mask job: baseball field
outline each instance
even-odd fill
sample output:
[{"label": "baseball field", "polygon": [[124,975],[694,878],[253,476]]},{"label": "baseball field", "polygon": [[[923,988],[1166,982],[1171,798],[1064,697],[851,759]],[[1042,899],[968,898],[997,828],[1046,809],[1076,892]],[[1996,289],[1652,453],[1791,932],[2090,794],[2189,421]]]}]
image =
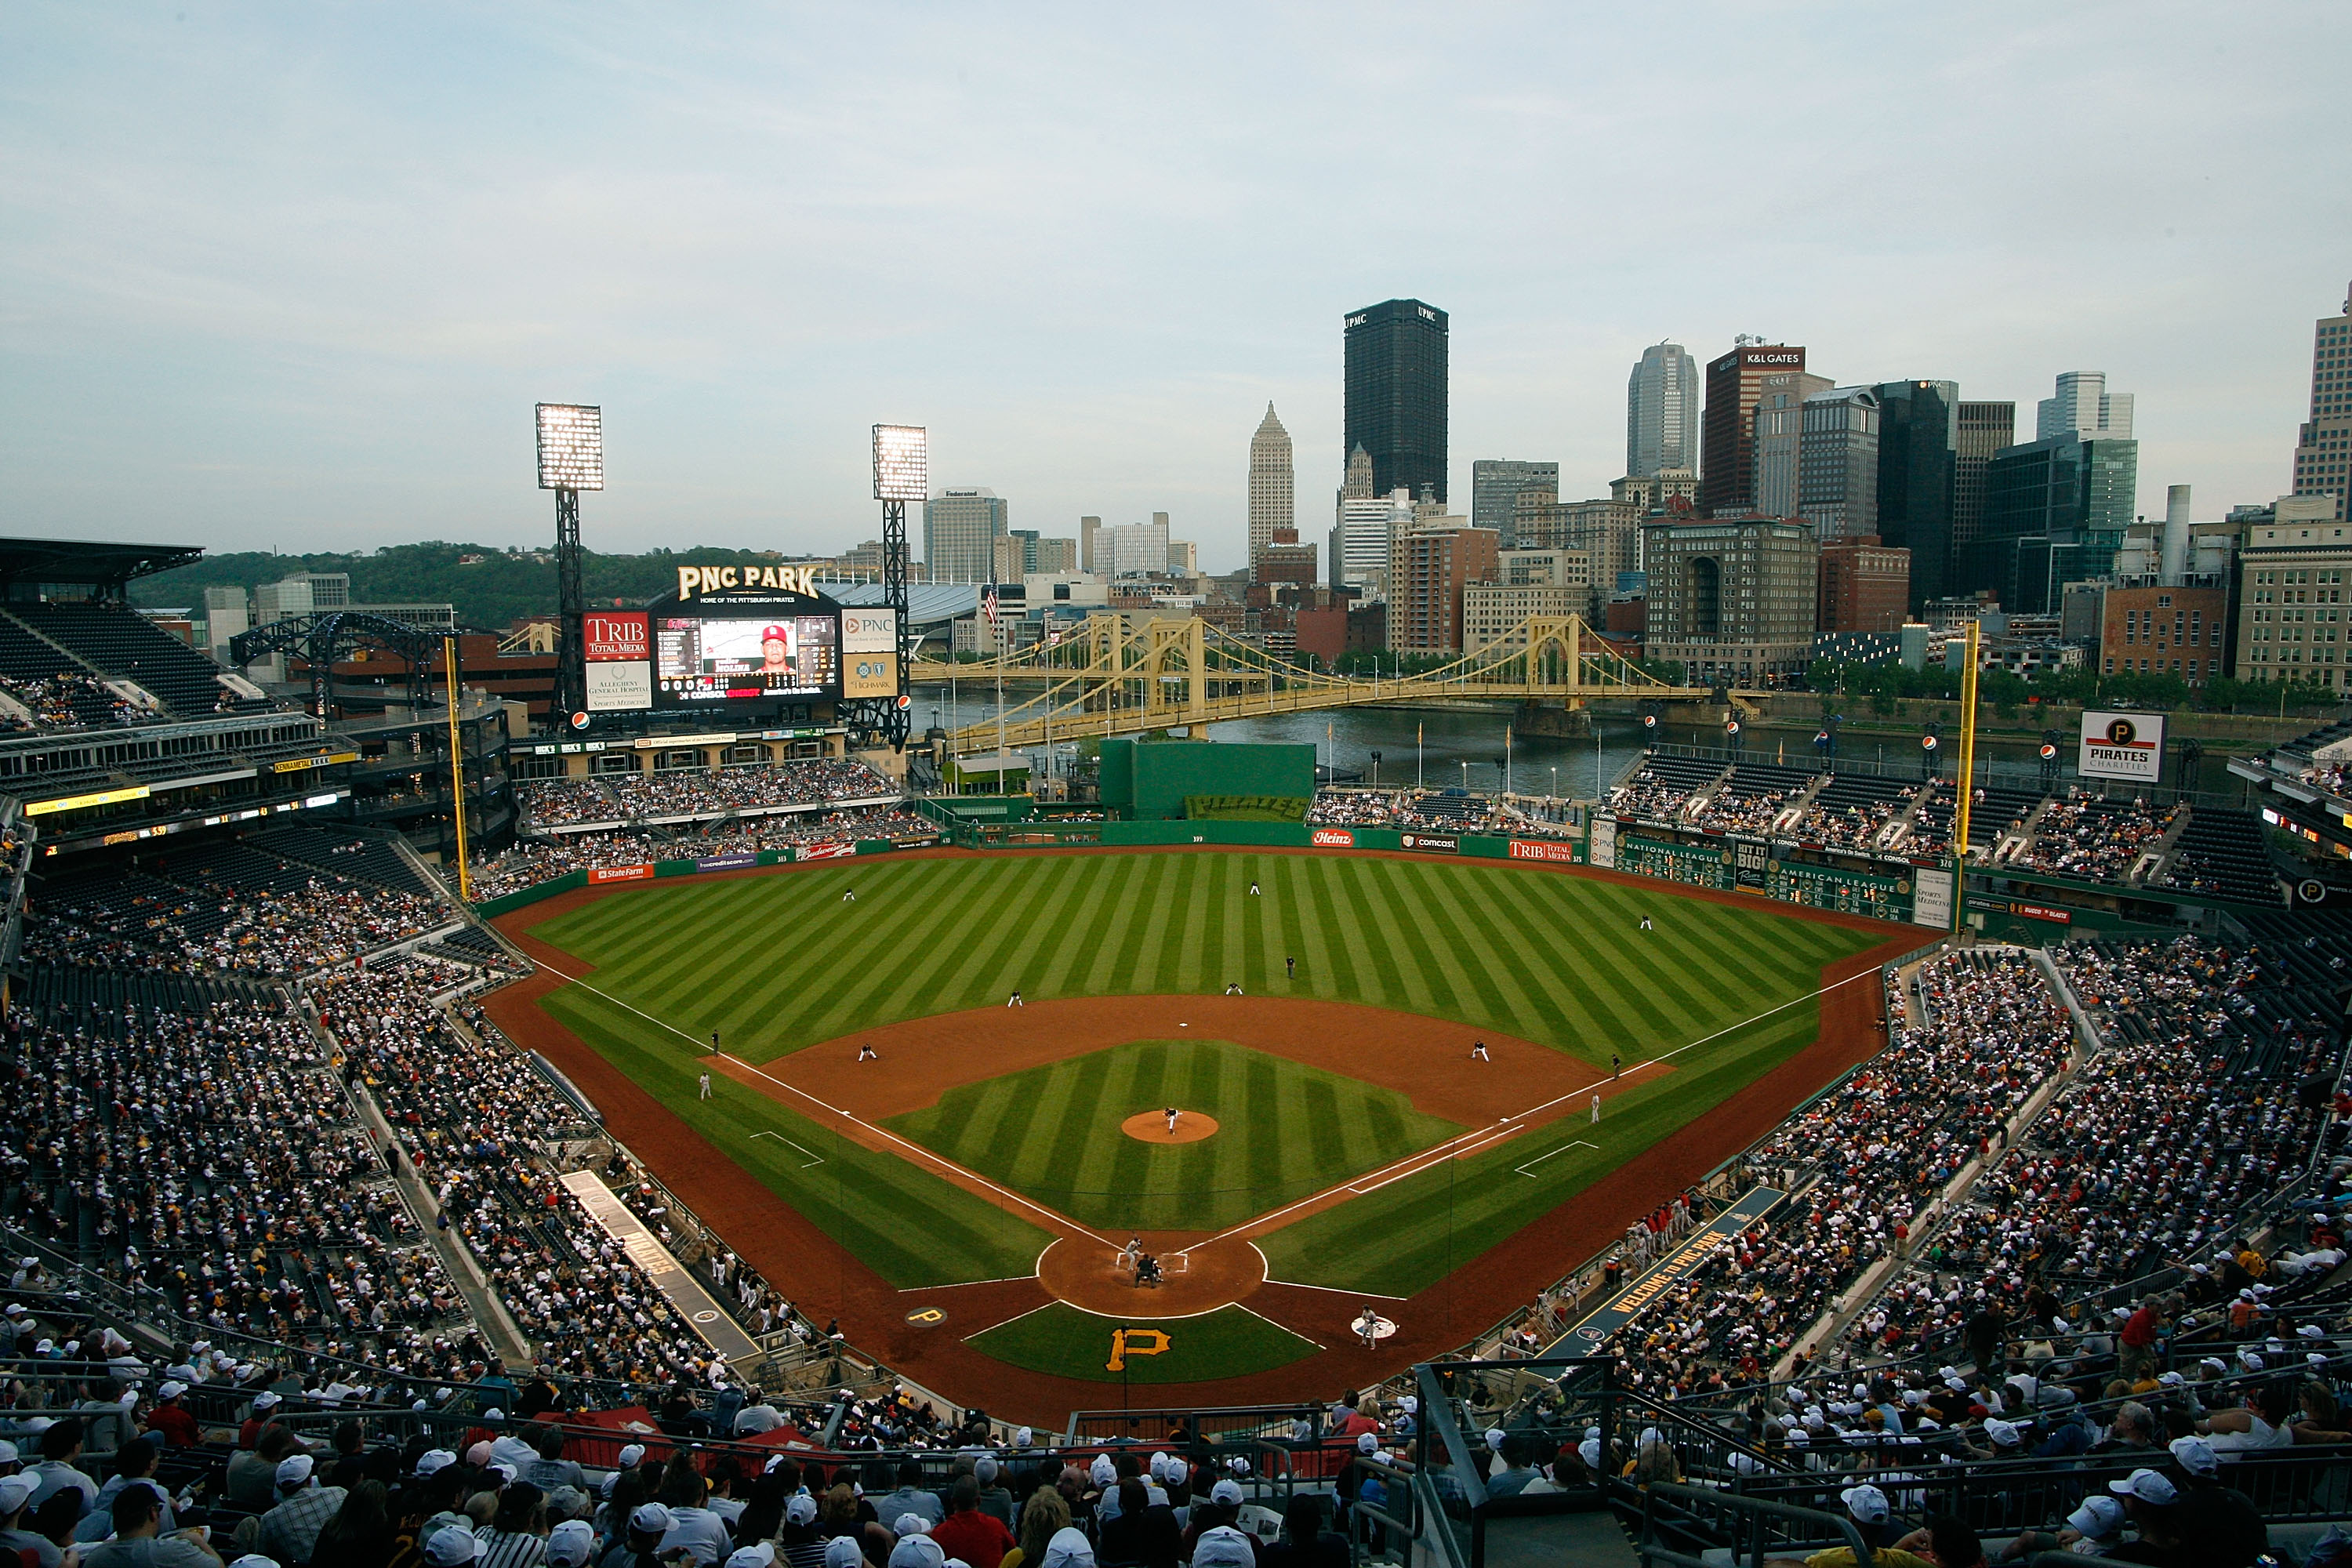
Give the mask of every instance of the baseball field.
[{"label": "baseball field", "polygon": [[[1038,1410],[1100,1401],[1083,1385],[1123,1377],[1261,1396],[1352,1363],[1416,1359],[1483,1330],[1673,1188],[1738,1147],[1714,1150],[1734,1126],[1764,1126],[1867,1049],[1875,958],[1908,941],[1895,927],[1547,866],[1420,856],[1171,849],[981,855],[944,852],[818,862],[783,871],[570,894],[501,919],[545,972],[492,1004],[502,1027],[558,1060],[669,1185],[807,1311],[952,1397]],[[1105,1325],[1156,1325],[1168,1347],[1109,1371]],[[1377,1349],[1352,1344],[1348,1323],[1370,1303],[1395,1330]],[[1162,1282],[1138,1287],[1129,1252],[1154,1257]]]}]

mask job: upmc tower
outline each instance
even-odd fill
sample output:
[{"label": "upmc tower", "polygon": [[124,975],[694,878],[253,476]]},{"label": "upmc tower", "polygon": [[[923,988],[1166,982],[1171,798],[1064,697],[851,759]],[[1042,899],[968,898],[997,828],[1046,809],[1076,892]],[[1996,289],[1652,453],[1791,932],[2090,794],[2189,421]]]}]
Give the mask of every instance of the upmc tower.
[{"label": "upmc tower", "polygon": [[1448,313],[1414,300],[1393,300],[1349,313],[1345,319],[1345,404],[1342,463],[1360,442],[1373,464],[1372,494],[1382,497],[1402,487],[1418,500],[1426,490],[1441,502],[1446,500]]},{"label": "upmc tower", "polygon": [[1702,437],[1702,469],[1696,495],[1701,508],[1715,515],[1734,515],[1754,505],[1754,410],[1767,377],[1804,372],[1807,350],[1801,346],[1743,342],[1707,365]]}]

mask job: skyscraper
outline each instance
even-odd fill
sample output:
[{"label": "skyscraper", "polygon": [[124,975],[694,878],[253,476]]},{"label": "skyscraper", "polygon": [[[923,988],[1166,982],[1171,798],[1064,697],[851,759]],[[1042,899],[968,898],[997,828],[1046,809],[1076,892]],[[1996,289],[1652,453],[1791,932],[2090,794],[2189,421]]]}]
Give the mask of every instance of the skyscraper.
[{"label": "skyscraper", "polygon": [[2332,495],[2341,516],[2347,495],[2352,495],[2352,290],[2336,316],[2320,319],[2315,324],[2308,419],[2301,425],[2294,466],[2293,495]]},{"label": "skyscraper", "polygon": [[1008,535],[1010,504],[988,488],[965,489],[949,489],[925,501],[924,510],[924,560],[931,583],[982,583],[994,580],[994,542]]},{"label": "skyscraper", "polygon": [[1079,519],[1078,545],[1079,571],[1093,573],[1097,572],[1096,537],[1102,525],[1100,516],[1084,515]]},{"label": "skyscraper", "polygon": [[2037,441],[2069,433],[2094,439],[2133,439],[2134,395],[2106,392],[2105,373],[2067,372],[2056,376],[2056,395],[2040,402],[2037,408]]},{"label": "skyscraper", "polygon": [[1373,493],[1384,495],[1399,487],[1444,501],[1447,499],[1448,314],[1416,300],[1392,300],[1348,314],[1344,325],[1345,391],[1343,451],[1351,453],[1360,443],[1371,457]]},{"label": "skyscraper", "polygon": [[1771,517],[1796,518],[1800,510],[1799,462],[1803,431],[1803,408],[1807,399],[1832,386],[1828,378],[1800,372],[1777,371],[1760,379],[1751,415],[1750,466],[1751,486],[1747,500],[1717,510],[1717,515],[1733,515],[1748,508]]},{"label": "skyscraper", "polygon": [[1819,391],[1804,400],[1799,468],[1798,514],[1812,524],[1821,542],[1878,535],[1877,493],[1882,427],[1880,403],[1874,389],[1856,385]]},{"label": "skyscraper", "polygon": [[1295,479],[1293,443],[1270,401],[1265,416],[1251,440],[1248,489],[1248,560],[1253,581],[1256,579],[1259,555],[1273,538],[1275,529],[1295,528]]},{"label": "skyscraper", "polygon": [[1877,533],[1887,546],[1908,549],[1910,606],[1916,613],[1928,600],[1947,595],[1952,560],[1959,405],[1957,383],[1931,379],[1883,383],[1874,389],[1881,406],[1877,494]]},{"label": "skyscraper", "polygon": [[1696,363],[1682,345],[1668,342],[1648,347],[1629,375],[1626,476],[1651,477],[1664,469],[1696,468],[1701,388]]},{"label": "skyscraper", "polygon": [[1706,511],[1733,514],[1757,505],[1754,469],[1754,411],[1768,375],[1805,372],[1806,350],[1801,346],[1759,343],[1741,338],[1732,351],[1707,364],[1699,502]]},{"label": "skyscraper", "polygon": [[1557,463],[1498,459],[1477,459],[1473,464],[1472,526],[1496,531],[1503,549],[1516,548],[1516,511],[1519,496],[1526,492],[1557,500],[1559,493],[1559,467]]},{"label": "skyscraper", "polygon": [[1977,538],[1981,533],[1986,503],[1986,477],[1994,453],[2015,443],[2016,405],[2011,401],[1960,402],[1956,432],[1952,543],[1947,567],[1947,594],[1972,591],[1962,580]]}]

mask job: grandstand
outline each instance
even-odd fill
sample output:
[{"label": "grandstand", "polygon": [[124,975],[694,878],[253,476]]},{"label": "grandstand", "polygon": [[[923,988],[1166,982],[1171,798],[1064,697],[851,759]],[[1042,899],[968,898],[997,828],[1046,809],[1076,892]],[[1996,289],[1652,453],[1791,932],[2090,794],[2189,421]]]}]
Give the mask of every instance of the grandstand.
[{"label": "grandstand", "polygon": [[[1370,1564],[1746,1561],[1924,1538],[1953,1562],[1964,1540],[2024,1558],[2121,1483],[2131,1504],[2090,1511],[2144,1561],[2251,1564],[2257,1548],[2302,1553],[2352,1514],[2341,1400],[2352,1371],[2352,1275],[2340,1237],[2352,1186],[2344,1058],[2352,917],[2279,905],[2280,866],[2247,812],[1987,788],[1975,802],[1976,898],[2032,887],[2174,910],[2178,930],[2074,928],[2045,950],[1919,929],[1916,951],[1863,975],[1885,1038],[1702,1180],[1611,1192],[1598,1249],[1544,1233],[1545,1291],[1464,1308],[1461,1353],[1298,1397],[1192,1405],[1107,1397],[1101,1410],[973,1410],[894,1373],[898,1330],[859,1343],[817,1289],[789,1293],[730,1245],[730,1215],[693,1212],[553,1063],[503,1035],[483,1000],[535,969],[406,839],[320,809],[149,813],[121,844],[22,810],[67,788],[215,766],[205,737],[318,753],[301,715],[226,715],[145,754],[102,755],[91,735],[177,733],[169,717],[134,727],[91,720],[6,742],[63,761],[11,775],[0,818],[12,928],[0,1115],[0,1237],[10,1251],[12,1395],[0,1429],[37,1481],[0,1490],[0,1524],[56,1544],[142,1531],[151,1465],[179,1525],[204,1524],[222,1562],[252,1549],[282,1564],[372,1561],[359,1546],[460,1531],[518,1561],[559,1561],[586,1527],[590,1556],[685,1545],[705,1563],[762,1541],[801,1568],[845,1535],[872,1562],[911,1562],[906,1511],[992,1540],[963,1500],[1068,1562],[1245,1568],[1256,1552]],[[855,762],[525,781],[523,837],[473,869],[478,900],[513,898],[590,871],[742,870],[760,857],[927,846],[961,831]],[[1951,784],[1654,753],[1611,791],[1602,814],[1664,847],[1768,841],[1781,870],[1916,873],[1949,841]],[[1488,837],[1562,860],[1590,846],[1581,826],[1462,792],[1320,790],[1306,826],[1434,835],[1448,855]],[[127,668],[110,609],[28,621]],[[132,683],[177,713],[196,696],[156,665]]]}]

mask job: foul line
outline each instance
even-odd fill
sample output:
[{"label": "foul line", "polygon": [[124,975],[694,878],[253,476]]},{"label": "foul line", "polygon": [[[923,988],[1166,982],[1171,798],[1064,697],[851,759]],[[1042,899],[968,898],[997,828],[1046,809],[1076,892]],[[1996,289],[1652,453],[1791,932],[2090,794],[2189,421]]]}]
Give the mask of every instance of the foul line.
[{"label": "foul line", "polygon": [[986,1279],[948,1282],[943,1284],[899,1289],[899,1294],[919,1294],[937,1290],[968,1288],[971,1286],[1012,1282],[1024,1282],[1036,1279],[1038,1276],[1033,1272],[1023,1276],[999,1277]]},{"label": "foul line", "polygon": [[1352,1290],[1275,1279],[1269,1276],[1263,1282],[1266,1284],[1345,1295],[1354,1299],[1369,1299],[1397,1301],[1408,1300],[1412,1298],[1369,1290]]},{"label": "foul line", "polygon": [[[1055,1226],[1071,1228],[1106,1246],[1117,1245],[1108,1238],[918,1145],[827,1102],[723,1050],[713,1054],[793,1094],[846,1122],[862,1129],[957,1178],[969,1181],[1050,1221]],[[568,975],[552,964],[544,964],[562,978],[685,1039],[701,1052],[704,1042],[574,976]]]},{"label": "foul line", "polygon": [[780,1133],[772,1130],[765,1130],[750,1135],[753,1141],[761,1137],[770,1137],[788,1145],[809,1157],[801,1168],[807,1169],[824,1163],[824,1157]]},{"label": "foul line", "polygon": [[1580,1146],[1597,1150],[1598,1146],[1583,1140],[1571,1140],[1546,1154],[1514,1168],[1516,1173],[1525,1176],[1532,1176],[1532,1168],[1575,1147]]},{"label": "foul line", "polygon": [[1203,1247],[1245,1231],[1261,1230],[1282,1216],[1341,1194],[1360,1196],[1483,1146],[1488,1149],[1521,1131],[1526,1120],[1612,1081],[1620,1081],[1683,1053],[1864,979],[1878,979],[1880,967],[1874,965],[1844,979],[1822,986],[1668,1051],[1647,1058],[1616,1079],[1599,1079],[1499,1120],[1497,1125],[1472,1131],[1279,1208],[1254,1217],[1192,1245]]}]

